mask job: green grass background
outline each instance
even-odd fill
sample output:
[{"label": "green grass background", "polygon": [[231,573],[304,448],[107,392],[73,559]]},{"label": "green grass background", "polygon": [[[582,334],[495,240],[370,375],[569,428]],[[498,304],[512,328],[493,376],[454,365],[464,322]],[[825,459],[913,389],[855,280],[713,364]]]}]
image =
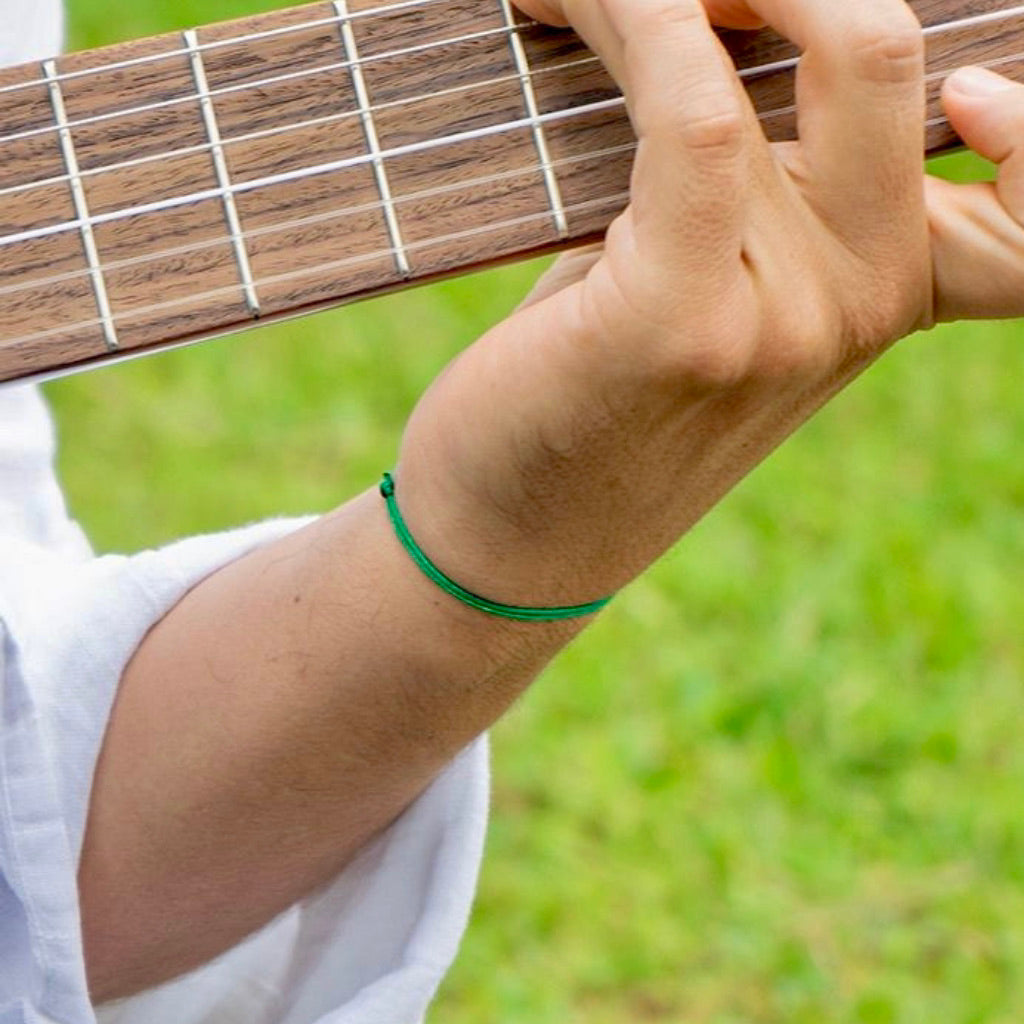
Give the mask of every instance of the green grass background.
[{"label": "green grass background", "polygon": [[[552,669],[495,733],[494,819],[478,903],[463,952],[432,1013],[434,1024],[620,1024],[637,1021],[875,1024],[1011,1024],[1024,1015],[1024,655],[1020,638],[1024,619],[1024,333],[1020,324],[948,327],[907,341],[791,442],[616,604]],[[131,550],[276,514],[328,509],[361,489],[392,463],[401,425],[420,392],[447,360],[514,305],[539,268],[519,266],[51,384],[62,436],[61,467],[73,508],[101,550]],[[141,4],[72,0],[71,45],[86,46],[280,6],[266,0],[168,0]]]}]

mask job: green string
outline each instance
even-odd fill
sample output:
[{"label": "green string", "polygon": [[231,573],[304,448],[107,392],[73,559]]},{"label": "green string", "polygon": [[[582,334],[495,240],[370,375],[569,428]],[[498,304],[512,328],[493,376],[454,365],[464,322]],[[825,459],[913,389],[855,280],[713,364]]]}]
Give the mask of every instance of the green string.
[{"label": "green string", "polygon": [[597,613],[610,603],[611,597],[580,605],[549,608],[536,608],[508,605],[495,602],[470,592],[451,579],[433,564],[416,542],[405,523],[397,504],[395,493],[395,483],[390,473],[385,473],[380,486],[380,493],[386,500],[390,518],[398,538],[422,572],[435,584],[451,596],[463,603],[482,612],[505,619],[527,622],[554,622],[584,617]]}]

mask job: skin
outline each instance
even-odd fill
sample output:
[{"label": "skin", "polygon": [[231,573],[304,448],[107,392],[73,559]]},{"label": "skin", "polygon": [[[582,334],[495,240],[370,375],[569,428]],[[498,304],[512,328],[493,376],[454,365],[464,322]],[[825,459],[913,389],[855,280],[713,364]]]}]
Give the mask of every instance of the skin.
[{"label": "skin", "polygon": [[[946,109],[968,143],[1003,166],[998,186],[955,187],[923,179],[923,57],[919,27],[902,0],[765,0],[708,4],[716,21],[746,27],[766,20],[806,52],[799,74],[800,144],[770,148],[697,0],[522,0],[528,14],[580,30],[621,84],[640,140],[630,206],[611,228],[605,245],[563,259],[522,308],[457,359],[425,395],[406,429],[397,470],[398,497],[413,534],[448,574],[494,600],[534,606],[579,603],[613,592],[642,572],[803,421],[899,338],[942,317],[1021,313],[1024,277],[1024,89],[967,92],[962,74],[946,85]],[[393,536],[382,500],[372,490],[303,531],[220,570],[192,591],[146,638],[125,672],[97,769],[79,875],[88,979],[96,1002],[137,992],[207,961],[330,878],[419,794],[454,755],[498,717],[583,624],[525,625],[495,620],[456,603],[422,578]]]}]

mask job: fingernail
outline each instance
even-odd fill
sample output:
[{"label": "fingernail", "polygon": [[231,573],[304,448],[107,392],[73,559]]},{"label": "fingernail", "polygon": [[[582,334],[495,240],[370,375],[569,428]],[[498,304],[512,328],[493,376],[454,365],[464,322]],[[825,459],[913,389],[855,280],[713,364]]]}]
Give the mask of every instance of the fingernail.
[{"label": "fingernail", "polygon": [[1015,88],[1015,83],[995,73],[981,67],[966,67],[955,72],[949,79],[949,85],[964,95],[981,98],[992,96]]}]

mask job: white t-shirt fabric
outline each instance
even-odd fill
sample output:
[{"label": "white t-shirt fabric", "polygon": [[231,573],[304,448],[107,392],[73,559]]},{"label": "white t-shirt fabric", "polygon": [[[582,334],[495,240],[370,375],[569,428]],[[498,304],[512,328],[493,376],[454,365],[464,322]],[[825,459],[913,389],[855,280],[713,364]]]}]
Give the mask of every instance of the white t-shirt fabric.
[{"label": "white t-shirt fabric", "polygon": [[[467,921],[482,853],[488,806],[488,757],[485,737],[467,749],[393,826],[371,843],[338,878],[211,963],[161,987],[97,1008],[90,1005],[85,979],[76,878],[95,764],[123,668],[147,631],[196,583],[228,562],[309,520],[274,521],[215,536],[199,537],[138,555],[96,557],[67,511],[53,471],[54,435],[46,407],[33,386],[0,386],[0,1024],[418,1024],[454,957]],[[60,0],[0,0],[0,66],[50,56],[61,47]]]}]

